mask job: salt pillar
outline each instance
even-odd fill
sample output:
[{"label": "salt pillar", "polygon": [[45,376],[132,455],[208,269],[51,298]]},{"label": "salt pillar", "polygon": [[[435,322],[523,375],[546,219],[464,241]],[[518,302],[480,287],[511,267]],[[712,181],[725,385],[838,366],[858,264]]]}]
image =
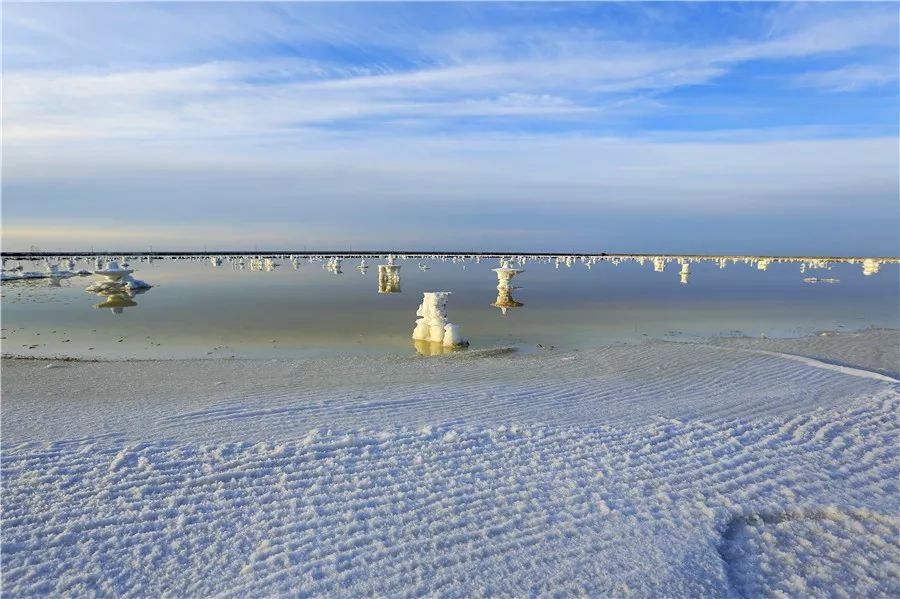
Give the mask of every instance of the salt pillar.
[{"label": "salt pillar", "polygon": [[652,261],[653,263],[653,267],[655,272],[663,272],[665,268],[666,264],[666,260],[661,257],[654,257]]},{"label": "salt pillar", "polygon": [[511,296],[511,281],[513,277],[525,271],[522,269],[510,268],[508,261],[504,260],[501,263],[501,267],[493,270],[497,275],[498,279],[497,289],[498,293],[497,300],[491,305],[500,308],[503,315],[507,314],[507,308],[523,306],[523,304],[515,301]]},{"label": "salt pillar", "polygon": [[414,340],[441,344],[445,347],[452,347],[468,345],[467,341],[462,337],[458,326],[447,321],[446,306],[450,292],[424,292],[423,301],[416,313],[418,317],[412,336]]},{"label": "salt pillar", "polygon": [[508,261],[505,260],[501,262],[501,267],[492,270],[497,274],[498,280],[498,284],[497,289],[499,290],[508,289],[510,286],[510,282],[513,277],[518,274],[524,272],[524,269],[516,269],[510,267]]},{"label": "salt pillar", "polygon": [[399,273],[401,266],[395,263],[395,257],[389,254],[385,264],[378,265],[378,293],[400,293],[400,277]]},{"label": "salt pillar", "polygon": [[872,259],[865,259],[863,262],[863,276],[870,276],[879,272],[881,263],[879,261]]}]

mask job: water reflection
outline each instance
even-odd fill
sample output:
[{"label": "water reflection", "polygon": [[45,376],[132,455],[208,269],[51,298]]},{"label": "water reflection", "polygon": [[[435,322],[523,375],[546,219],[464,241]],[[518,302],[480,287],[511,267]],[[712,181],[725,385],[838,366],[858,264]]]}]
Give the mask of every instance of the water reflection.
[{"label": "water reflection", "polygon": [[425,340],[413,340],[414,347],[417,353],[424,356],[433,356],[442,355],[464,350],[466,346],[446,346],[442,343]]},{"label": "water reflection", "polygon": [[518,287],[507,287],[502,289],[498,288],[498,294],[496,300],[490,305],[500,309],[502,314],[506,315],[508,309],[520,307],[524,306],[524,304],[515,300],[511,294],[512,290]]},{"label": "water reflection", "polygon": [[105,301],[95,304],[93,308],[109,308],[113,314],[122,314],[124,308],[137,306],[138,304],[134,301],[129,293],[124,291],[120,292],[101,292],[96,295],[106,296]]}]

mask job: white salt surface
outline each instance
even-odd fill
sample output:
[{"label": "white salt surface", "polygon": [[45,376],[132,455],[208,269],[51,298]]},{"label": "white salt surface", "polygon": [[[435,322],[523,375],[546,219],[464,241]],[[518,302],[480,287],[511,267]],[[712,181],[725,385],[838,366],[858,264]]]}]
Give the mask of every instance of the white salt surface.
[{"label": "white salt surface", "polygon": [[[872,377],[869,362],[844,360],[840,370],[820,359],[796,360],[759,344],[752,348],[652,343],[569,353],[520,356],[505,352],[468,352],[435,359],[88,363],[11,360],[3,361],[3,590],[5,596],[88,595],[171,596],[548,595],[707,597],[796,596],[897,596],[900,592],[898,409],[900,386],[888,376]],[[880,333],[854,343],[896,352],[897,332]],[[842,344],[840,336],[819,342],[819,355]]]}]

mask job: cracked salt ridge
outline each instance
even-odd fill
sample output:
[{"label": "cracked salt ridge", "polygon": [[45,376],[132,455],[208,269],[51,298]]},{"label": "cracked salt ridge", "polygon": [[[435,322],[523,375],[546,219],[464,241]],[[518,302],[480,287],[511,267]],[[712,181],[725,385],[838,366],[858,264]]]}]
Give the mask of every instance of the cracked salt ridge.
[{"label": "cracked salt ridge", "polygon": [[[521,359],[504,359],[489,368],[446,368],[455,362],[428,362],[424,369],[458,380],[467,372],[470,386],[457,396],[392,385],[409,381],[414,373],[382,363],[374,383],[401,395],[402,411],[390,410],[392,396],[366,397],[373,383],[334,385],[337,401],[305,418],[288,412],[232,418],[224,407],[210,446],[191,441],[137,440],[133,430],[114,438],[45,443],[32,440],[3,449],[4,577],[9,597],[59,593],[151,596],[160,594],[237,596],[286,593],[313,595],[527,594],[556,592],[597,595],[725,596],[809,592],[897,596],[898,387],[772,356],[654,344],[569,356],[575,360],[532,360],[506,401],[485,401],[478,389],[502,390],[502,381],[524,365]],[[280,422],[297,419],[275,428],[288,442],[226,442],[251,422],[251,437]],[[448,424],[401,428],[385,426],[407,410],[434,421],[455,411]],[[331,422],[343,401],[361,407],[344,421],[382,430],[342,430]],[[252,398],[253,408],[302,404],[296,396],[260,396]],[[190,416],[178,425],[188,439],[212,426]],[[578,418],[537,425],[534,419],[575,409]],[[145,412],[146,437],[169,432]],[[4,439],[8,439],[9,386],[4,376]],[[608,416],[618,412],[632,413],[611,426]],[[24,401],[14,378],[13,405]],[[500,380],[477,381],[495,369]],[[95,429],[114,430],[115,417]],[[515,396],[527,404],[516,413]],[[770,396],[780,383],[783,395]]]}]

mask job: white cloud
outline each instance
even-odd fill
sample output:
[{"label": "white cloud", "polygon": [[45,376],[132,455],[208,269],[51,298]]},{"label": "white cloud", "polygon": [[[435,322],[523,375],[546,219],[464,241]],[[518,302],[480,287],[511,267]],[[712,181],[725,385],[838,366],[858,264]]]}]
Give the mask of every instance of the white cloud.
[{"label": "white cloud", "polygon": [[[134,61],[165,25],[167,39],[177,47],[186,46],[191,29],[168,8],[140,5],[129,11],[89,8],[88,13],[104,15],[137,37],[133,45],[116,28],[100,33],[71,6],[61,10],[75,23],[70,34],[58,14],[44,23],[12,10],[11,27],[57,41],[55,46],[90,55],[95,48],[82,36],[93,31],[105,44],[112,37],[113,47],[104,49],[104,56],[115,56],[114,48],[133,58],[107,67],[7,67],[4,76],[4,137],[9,143],[71,140],[176,138],[191,139],[269,135],[315,125],[328,126],[350,121],[373,118],[410,124],[464,116],[586,118],[592,125],[639,109],[660,110],[665,106],[642,101],[647,97],[683,87],[710,84],[744,61],[831,53],[881,43],[897,28],[881,11],[865,11],[846,17],[794,23],[769,39],[685,46],[606,40],[598,30],[540,29],[448,32],[440,36],[440,44],[402,29],[375,26],[371,38],[386,43],[391,32],[400,34],[394,41],[427,66],[400,69],[379,64],[338,65],[319,58],[214,59],[175,64],[147,66]],[[296,44],[316,37],[352,40],[361,25],[265,7],[240,14],[248,23],[219,18],[197,24],[194,44],[246,43],[253,37]],[[801,77],[799,83],[842,91],[887,81],[885,72],[859,67],[849,67]],[[134,28],[145,18],[147,26]]]},{"label": "white cloud", "polygon": [[898,81],[900,81],[900,67],[896,64],[855,64],[835,69],[808,72],[794,78],[794,83],[798,86],[819,88],[837,92],[850,92],[879,87],[892,86],[896,89]]}]

